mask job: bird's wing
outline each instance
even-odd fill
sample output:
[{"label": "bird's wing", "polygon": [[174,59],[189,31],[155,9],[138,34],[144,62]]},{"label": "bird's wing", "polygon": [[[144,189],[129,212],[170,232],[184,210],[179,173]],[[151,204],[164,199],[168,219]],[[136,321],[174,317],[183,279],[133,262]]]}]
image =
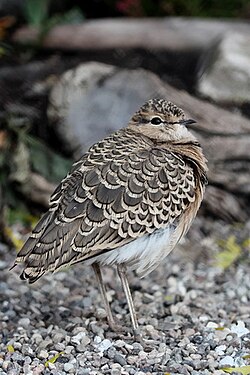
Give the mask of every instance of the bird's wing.
[{"label": "bird's wing", "polygon": [[144,235],[175,222],[195,199],[195,193],[196,183],[193,169],[180,158],[172,153],[141,141],[132,142],[126,138],[122,139],[120,133],[119,142],[112,137],[112,142],[100,142],[93,146],[87,154],[78,162],[74,164],[71,172],[62,182],[51,197],[51,207],[49,212],[43,217],[18,255],[16,262],[26,262],[26,268],[22,276],[33,282],[44,273],[75,262],[91,258],[126,244]]}]

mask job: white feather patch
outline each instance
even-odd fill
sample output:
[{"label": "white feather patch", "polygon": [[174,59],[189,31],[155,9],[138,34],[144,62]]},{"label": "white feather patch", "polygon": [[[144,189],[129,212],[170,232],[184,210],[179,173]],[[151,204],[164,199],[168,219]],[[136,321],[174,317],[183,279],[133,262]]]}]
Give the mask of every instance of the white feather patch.
[{"label": "white feather patch", "polygon": [[97,262],[101,265],[125,264],[132,269],[136,269],[137,273],[142,276],[152,271],[169,253],[173,248],[176,243],[175,228],[174,224],[165,228],[159,229],[150,234],[146,235],[135,240],[128,244],[114,250],[109,251],[91,260],[91,263]]}]

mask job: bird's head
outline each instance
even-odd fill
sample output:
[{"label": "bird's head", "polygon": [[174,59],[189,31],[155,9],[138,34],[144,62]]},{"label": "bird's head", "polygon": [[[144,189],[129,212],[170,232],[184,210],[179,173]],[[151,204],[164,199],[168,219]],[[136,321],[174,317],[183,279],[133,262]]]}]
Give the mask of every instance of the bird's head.
[{"label": "bird's head", "polygon": [[192,134],[188,130],[185,126],[196,122],[194,120],[186,118],[184,111],[176,106],[176,105],[164,99],[151,99],[144,104],[132,117],[128,125],[129,128],[150,138],[153,140],[161,142],[176,141],[189,138],[193,138]]}]

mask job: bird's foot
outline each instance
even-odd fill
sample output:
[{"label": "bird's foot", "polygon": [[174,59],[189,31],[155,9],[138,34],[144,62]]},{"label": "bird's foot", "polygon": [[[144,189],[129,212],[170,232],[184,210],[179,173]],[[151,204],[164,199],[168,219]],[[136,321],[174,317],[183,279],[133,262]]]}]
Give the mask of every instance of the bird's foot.
[{"label": "bird's foot", "polygon": [[140,343],[140,345],[143,341],[143,339],[139,328],[136,328],[135,330],[135,327],[132,331],[135,341]]}]

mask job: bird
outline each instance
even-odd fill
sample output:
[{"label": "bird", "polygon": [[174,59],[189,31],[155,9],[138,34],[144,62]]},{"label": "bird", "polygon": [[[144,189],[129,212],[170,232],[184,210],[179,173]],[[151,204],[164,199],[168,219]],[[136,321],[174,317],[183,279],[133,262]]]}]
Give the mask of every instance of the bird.
[{"label": "bird", "polygon": [[111,311],[101,269],[106,266],[116,266],[126,298],[131,318],[132,330],[135,335],[140,332],[127,275],[127,269],[134,270],[139,277],[144,277],[157,267],[187,232],[201,204],[207,182],[207,162],[200,144],[187,127],[197,121],[187,117],[182,109],[164,98],[149,100],[136,111],[126,126],[92,145],[84,155],[74,163],[70,171],[51,195],[49,208],[39,221],[17,256],[14,265],[22,263],[24,267],[20,277],[32,283],[48,272],[81,262],[93,267],[98,282],[110,328],[115,329],[117,325]]}]

